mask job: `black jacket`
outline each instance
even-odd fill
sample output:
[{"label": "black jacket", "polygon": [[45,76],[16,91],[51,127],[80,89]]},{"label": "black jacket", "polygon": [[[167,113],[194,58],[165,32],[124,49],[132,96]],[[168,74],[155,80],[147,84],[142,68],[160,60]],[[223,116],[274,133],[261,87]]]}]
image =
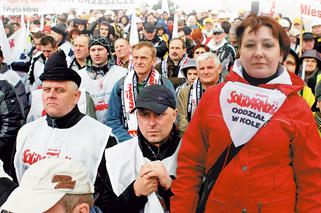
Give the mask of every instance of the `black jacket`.
[{"label": "black jacket", "polygon": [[[105,192],[103,196],[103,206],[99,207],[105,212],[124,213],[122,212],[131,213],[138,213],[142,209],[143,209],[147,201],[147,196],[136,197],[133,186],[134,184],[134,180],[118,198],[112,188],[110,180],[107,173],[105,180],[105,184],[106,188]],[[166,142],[159,147],[154,146],[148,143],[138,130],[138,137],[139,145],[142,151],[144,157],[145,157],[152,161],[158,160],[162,160],[174,154],[179,144],[181,139],[174,125],[172,130],[171,135]],[[170,209],[169,201],[172,194],[171,190],[166,190],[160,186],[157,193],[164,199],[167,209]],[[151,148],[153,151],[152,153]]]},{"label": "black jacket", "polygon": [[12,167],[14,151],[16,141],[16,137],[19,129],[24,123],[23,108],[20,102],[17,94],[13,86],[5,80],[0,80],[0,158],[4,164],[4,168],[7,173],[11,174],[10,170]]},{"label": "black jacket", "polygon": [[168,49],[168,48],[165,41],[164,41],[156,35],[155,35],[154,39],[151,41],[150,41],[145,38],[142,39],[142,41],[148,41],[152,43],[156,49],[157,50],[156,57],[160,58],[162,60],[166,53],[167,53]]}]

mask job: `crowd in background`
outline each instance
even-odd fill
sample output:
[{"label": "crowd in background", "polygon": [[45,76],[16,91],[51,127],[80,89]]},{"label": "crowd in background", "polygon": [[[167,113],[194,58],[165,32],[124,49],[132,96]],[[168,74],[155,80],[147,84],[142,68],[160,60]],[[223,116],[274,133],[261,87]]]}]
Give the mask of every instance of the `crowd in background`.
[{"label": "crowd in background", "polygon": [[[223,11],[210,10],[201,12],[193,12],[188,14],[183,11],[176,11],[178,31],[174,33],[174,15],[162,10],[136,10],[136,21],[139,43],[131,46],[131,14],[124,10],[92,10],[88,13],[78,13],[72,10],[62,14],[47,14],[42,17],[36,14],[24,18],[29,27],[26,42],[30,42],[30,48],[25,50],[16,60],[9,64],[4,63],[4,55],[0,48],[0,73],[3,77],[0,81],[1,118],[0,123],[0,158],[4,163],[4,170],[14,177],[13,159],[17,134],[21,127],[46,115],[41,98],[43,90],[43,80],[51,80],[50,77],[44,78],[43,74],[60,66],[77,72],[82,79],[78,86],[82,92],[78,104],[80,112],[93,118],[111,128],[113,139],[118,143],[129,140],[140,134],[131,101],[135,101],[142,88],[154,84],[163,84],[169,89],[177,103],[178,113],[175,124],[179,137],[183,137],[203,94],[210,87],[224,82],[229,79],[229,75],[239,57],[239,44],[237,28],[250,13],[241,11],[236,17],[231,17]],[[306,102],[313,114],[321,137],[321,19],[312,20],[310,30],[305,27],[300,17],[290,19],[284,14],[274,18],[285,31],[290,41],[290,50],[279,63],[304,81],[304,87],[298,93]],[[21,29],[21,16],[2,16],[5,31],[8,38]],[[58,52],[63,52],[62,58],[49,59]],[[151,76],[155,76],[156,81],[151,80]],[[19,104],[12,104],[11,100]],[[91,79],[98,83],[92,83]]]}]

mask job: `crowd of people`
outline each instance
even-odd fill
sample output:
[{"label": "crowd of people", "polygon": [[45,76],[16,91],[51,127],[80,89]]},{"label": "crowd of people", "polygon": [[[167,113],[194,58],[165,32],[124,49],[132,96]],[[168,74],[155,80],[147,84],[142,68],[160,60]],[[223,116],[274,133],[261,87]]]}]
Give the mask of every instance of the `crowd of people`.
[{"label": "crowd of people", "polygon": [[[178,29],[174,33],[174,15],[162,10],[136,10],[136,20],[139,42],[130,45],[132,16],[122,10],[114,11],[93,10],[88,14],[78,14],[74,11],[58,15],[45,15],[43,22],[38,15],[28,16],[30,48],[10,64],[4,63],[4,55],[0,48],[0,209],[10,212],[154,212],[321,212],[321,19],[314,20],[307,30],[300,18],[291,19],[281,15],[275,18],[242,12],[236,17],[229,17],[221,11],[194,12],[187,14],[182,11],[176,12]],[[18,16],[2,17],[7,38],[23,27]]]}]

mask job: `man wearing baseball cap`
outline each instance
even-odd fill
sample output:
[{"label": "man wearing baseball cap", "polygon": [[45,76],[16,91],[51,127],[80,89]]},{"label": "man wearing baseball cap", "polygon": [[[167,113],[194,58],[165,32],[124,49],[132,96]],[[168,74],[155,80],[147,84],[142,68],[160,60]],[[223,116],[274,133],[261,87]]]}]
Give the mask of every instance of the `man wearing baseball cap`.
[{"label": "man wearing baseball cap", "polygon": [[[16,153],[14,159],[14,163],[17,179],[20,183],[22,177],[25,172],[32,164],[45,158],[62,158],[74,160],[84,164],[88,171],[92,182],[96,181],[95,186],[99,183],[98,169],[102,159],[103,153],[107,145],[115,144],[115,140],[111,135],[111,129],[92,118],[81,113],[77,105],[80,95],[79,85],[81,84],[81,77],[73,70],[67,67],[66,61],[61,59],[63,52],[60,51],[55,54],[47,61],[44,73],[39,77],[43,81],[42,88],[42,99],[44,110],[46,115],[23,126],[18,133],[16,145]],[[98,188],[103,191],[102,187]]]},{"label": "man wearing baseball cap", "polygon": [[310,32],[304,32],[302,35],[302,52],[309,51],[307,50],[312,50],[314,48],[315,42],[313,34]]},{"label": "man wearing baseball cap", "polygon": [[168,48],[165,41],[164,41],[158,36],[157,35],[156,31],[156,27],[154,23],[150,23],[148,22],[144,24],[143,31],[143,36],[142,41],[147,41],[153,44],[155,47],[157,51],[157,53],[156,55],[158,59],[162,60],[168,50]]},{"label": "man wearing baseball cap", "polygon": [[143,88],[139,94],[132,112],[137,111],[138,129],[138,136],[105,150],[106,166],[108,175],[106,179],[107,190],[104,196],[103,207],[103,212],[168,212],[171,193],[170,189],[176,173],[176,162],[180,141],[175,124],[177,114],[175,98],[172,92],[165,85],[153,85]]},{"label": "man wearing baseball cap", "polygon": [[11,193],[7,200],[1,207],[2,210],[17,213],[25,213],[23,212],[34,213],[44,212],[49,213],[68,212],[79,213],[100,212],[99,209],[93,206],[94,198],[93,200],[94,187],[85,166],[75,161],[64,159],[54,159],[48,158],[36,163],[29,168],[24,175],[18,187],[7,178],[7,184],[12,184],[13,187],[17,187]]},{"label": "man wearing baseball cap", "polygon": [[67,34],[67,29],[66,25],[62,23],[59,23],[57,24],[51,28],[51,35],[57,42],[58,47],[59,49],[64,51],[67,58],[67,61],[70,61],[72,56],[74,55],[72,44],[66,40]]},{"label": "man wearing baseball cap", "polygon": [[225,76],[229,73],[230,68],[233,64],[236,56],[236,52],[234,48],[226,39],[226,35],[222,27],[218,25],[213,30],[213,38],[208,42],[207,46],[210,48],[211,52],[215,53],[218,57],[222,65],[222,72],[221,74],[225,80]]},{"label": "man wearing baseball cap", "polygon": [[101,36],[94,36],[89,42],[89,52],[91,60],[91,64],[89,64],[84,68],[78,71],[78,73],[81,77],[82,81],[80,87],[85,89],[90,95],[93,99],[96,111],[97,120],[105,124],[106,116],[109,107],[108,103],[112,89],[116,82],[127,74],[127,69],[114,65],[110,62],[112,56],[111,53],[109,44],[106,38]]}]

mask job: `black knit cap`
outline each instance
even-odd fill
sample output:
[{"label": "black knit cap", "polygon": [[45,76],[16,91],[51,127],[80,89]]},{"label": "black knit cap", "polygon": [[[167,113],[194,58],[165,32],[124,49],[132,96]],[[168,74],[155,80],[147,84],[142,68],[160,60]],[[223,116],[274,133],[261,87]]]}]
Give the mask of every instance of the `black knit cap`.
[{"label": "black knit cap", "polygon": [[148,109],[158,114],[160,114],[164,112],[168,107],[171,107],[172,109],[176,109],[176,103],[175,98],[173,94],[166,86],[162,85],[159,85],[155,84],[157,85],[151,85],[143,88],[140,92],[138,96],[135,104],[135,108],[131,111],[131,113],[135,111],[135,109],[139,108],[143,108]]},{"label": "black knit cap", "polygon": [[51,28],[51,30],[55,32],[64,36],[65,36],[67,35],[66,26],[67,25],[63,24],[60,23],[56,25]]},{"label": "black knit cap", "polygon": [[90,39],[89,44],[89,48],[94,45],[99,45],[105,47],[108,51],[109,44],[106,38],[102,36],[94,36]]},{"label": "black knit cap", "polygon": [[76,71],[67,67],[66,57],[64,52],[61,50],[54,54],[49,58],[45,64],[44,72],[39,77],[41,81],[49,80],[64,81],[72,81],[76,83],[78,87],[80,86],[81,82],[81,78]]}]

